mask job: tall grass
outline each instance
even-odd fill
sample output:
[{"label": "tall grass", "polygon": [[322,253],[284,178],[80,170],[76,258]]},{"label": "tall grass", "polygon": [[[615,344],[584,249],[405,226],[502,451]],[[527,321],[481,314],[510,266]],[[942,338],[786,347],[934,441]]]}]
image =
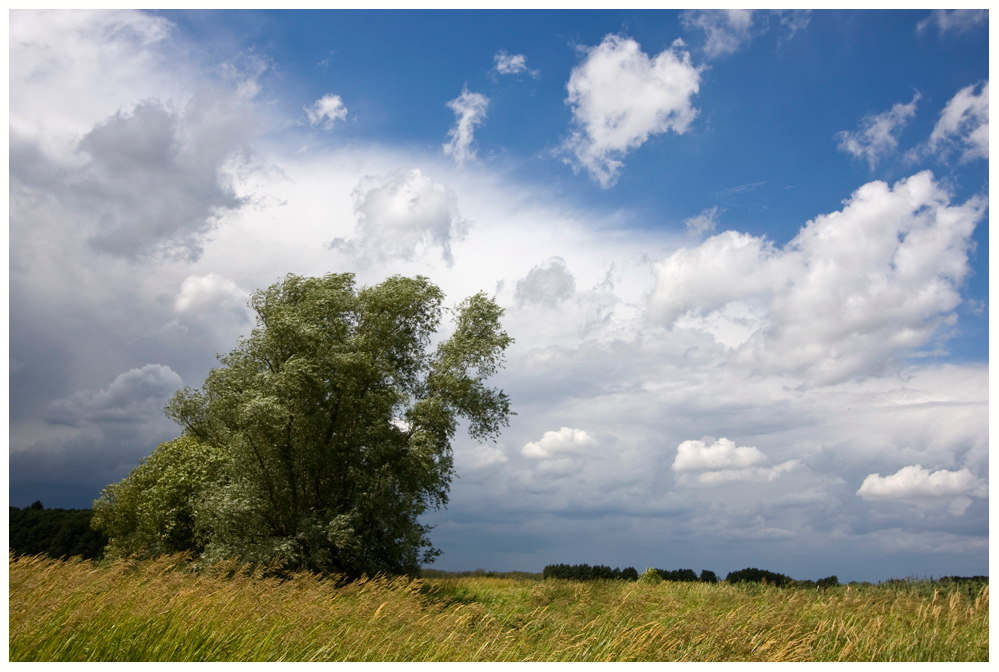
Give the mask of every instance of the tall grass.
[{"label": "tall grass", "polygon": [[420,580],[377,578],[344,586],[306,574],[280,580],[233,566],[197,573],[186,571],[183,557],[95,566],[87,562],[32,558],[9,559],[9,659],[17,661],[336,661],[625,661],[634,660],[873,661],[988,660],[988,586],[972,597],[959,589],[930,595],[896,586],[848,587],[812,591],[721,584],[534,581],[480,577]]}]

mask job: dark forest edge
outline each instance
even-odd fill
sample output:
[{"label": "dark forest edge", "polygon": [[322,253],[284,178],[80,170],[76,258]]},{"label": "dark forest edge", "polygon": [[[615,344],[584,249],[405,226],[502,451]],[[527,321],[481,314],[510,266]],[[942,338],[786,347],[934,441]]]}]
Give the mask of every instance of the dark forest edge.
[{"label": "dark forest edge", "polygon": [[[25,508],[9,507],[9,549],[16,556],[44,555],[56,559],[80,557],[86,560],[100,560],[109,538],[91,527],[92,509],[46,509],[39,500]],[[517,571],[497,572],[480,569],[456,572],[427,568],[420,570],[421,578],[440,579],[475,578],[479,577],[538,581],[546,579],[559,579],[580,581],[607,580],[637,581],[644,576],[664,581],[716,583],[719,579],[713,571],[703,569],[699,575],[691,569],[669,570],[650,568],[641,576],[633,566],[623,569],[600,565],[576,564],[554,564],[546,566],[541,573]],[[727,573],[726,583],[752,583],[791,588],[827,588],[841,585],[835,575],[817,580],[796,580],[786,575],[755,568],[748,568]],[[937,579],[888,579],[881,584],[904,586],[916,582],[940,585],[965,584],[973,585],[988,584],[988,576],[944,576]],[[850,585],[874,585],[867,582],[850,582]]]},{"label": "dark forest edge", "polygon": [[109,540],[107,536],[91,527],[92,509],[46,509],[39,500],[31,505],[23,508],[9,507],[9,549],[15,556],[30,555],[43,555],[56,559],[65,559],[78,556],[88,560],[100,560]]}]

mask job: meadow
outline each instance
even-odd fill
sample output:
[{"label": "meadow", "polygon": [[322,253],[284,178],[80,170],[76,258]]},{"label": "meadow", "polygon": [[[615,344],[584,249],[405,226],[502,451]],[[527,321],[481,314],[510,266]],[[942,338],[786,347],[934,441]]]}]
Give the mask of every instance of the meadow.
[{"label": "meadow", "polygon": [[988,661],[989,586],[978,589],[914,581],[805,590],[754,584],[533,580],[477,576],[419,579],[378,577],[344,585],[306,573],[277,578],[233,564],[193,573],[182,556],[107,564],[9,556],[9,660],[20,661]]}]

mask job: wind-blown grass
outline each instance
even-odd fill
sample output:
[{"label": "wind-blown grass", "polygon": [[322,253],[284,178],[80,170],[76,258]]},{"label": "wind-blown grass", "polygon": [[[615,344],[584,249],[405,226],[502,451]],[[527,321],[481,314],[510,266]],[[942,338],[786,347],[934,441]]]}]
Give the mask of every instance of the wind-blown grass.
[{"label": "wind-blown grass", "polygon": [[303,573],[282,581],[233,566],[197,573],[186,571],[183,557],[97,566],[87,562],[11,557],[9,569],[9,658],[13,661],[516,661],[744,660],[763,661],[901,661],[988,660],[989,593],[987,585],[972,597],[960,589],[928,594],[925,586],[896,585],[805,590],[726,584],[533,581],[493,578],[430,579],[380,578],[345,585]]}]

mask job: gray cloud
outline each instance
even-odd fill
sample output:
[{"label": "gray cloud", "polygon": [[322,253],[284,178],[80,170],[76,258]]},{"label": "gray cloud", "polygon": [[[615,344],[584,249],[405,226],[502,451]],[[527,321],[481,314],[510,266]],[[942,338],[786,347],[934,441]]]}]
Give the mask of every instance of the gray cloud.
[{"label": "gray cloud", "polygon": [[521,304],[531,302],[544,305],[553,306],[559,302],[572,296],[575,291],[575,280],[562,258],[558,257],[553,257],[546,262],[531,269],[525,277],[517,282],[515,293],[515,300]]},{"label": "gray cloud", "polygon": [[247,200],[237,195],[224,171],[229,160],[247,157],[246,132],[250,124],[245,114],[229,108],[236,102],[232,96],[206,92],[193,98],[181,114],[156,101],[142,102],[130,114],[118,113],[85,135],[78,146],[91,160],[71,181],[72,194],[97,224],[91,243],[99,250],[128,258],[138,258],[159,252],[195,260],[200,254],[203,235],[213,229],[220,217],[243,206]]},{"label": "gray cloud", "polygon": [[165,402],[183,385],[180,376],[167,366],[150,364],[138,369],[133,369],[117,377],[106,390],[85,390],[74,393],[70,398],[55,401],[50,404],[46,419],[50,423],[79,427],[89,424],[120,423],[143,423],[160,416]]},{"label": "gray cloud", "polygon": [[162,409],[171,396],[182,386],[182,379],[167,366],[151,364],[119,374],[106,389],[79,390],[68,397],[50,403],[40,422],[12,426],[10,463],[11,479],[11,498],[30,497],[41,500],[49,506],[78,505],[79,491],[96,494],[102,487],[123,477],[159,443],[179,434],[179,429],[165,417]]}]

